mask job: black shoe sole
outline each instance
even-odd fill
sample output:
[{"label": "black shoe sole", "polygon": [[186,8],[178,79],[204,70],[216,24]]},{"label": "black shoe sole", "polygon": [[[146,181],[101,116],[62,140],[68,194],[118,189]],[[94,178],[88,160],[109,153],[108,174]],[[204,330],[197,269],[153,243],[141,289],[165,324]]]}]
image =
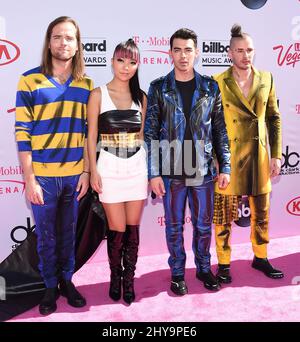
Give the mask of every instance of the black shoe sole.
[{"label": "black shoe sole", "polygon": [[57,306],[55,302],[55,305],[50,309],[41,309],[41,307],[39,307],[39,311],[41,315],[45,316],[49,315],[53,313],[57,310]]},{"label": "black shoe sole", "polygon": [[211,291],[215,291],[215,292],[220,290],[221,288],[221,287],[219,284],[217,287],[213,287],[209,285],[208,285],[203,282],[205,288]]},{"label": "black shoe sole", "polygon": [[206,281],[202,279],[200,275],[196,274],[196,278],[202,282],[205,288],[211,291],[219,291],[221,288],[220,284],[219,284],[215,286],[208,285],[208,284],[204,282]]},{"label": "black shoe sole", "polygon": [[76,308],[80,308],[85,306],[86,304],[86,302],[85,298],[82,302],[78,303],[70,301],[65,293],[61,292],[61,295],[66,298],[67,298],[67,301],[69,305]]},{"label": "black shoe sole", "polygon": [[121,293],[116,294],[114,293],[109,293],[109,297],[114,301],[119,301],[121,298]]},{"label": "black shoe sole", "polygon": [[251,267],[265,274],[265,276],[269,277],[267,278],[276,279],[282,279],[284,276],[284,274],[276,275],[272,275],[262,270],[258,267],[252,264],[251,266],[253,266]]},{"label": "black shoe sole", "polygon": [[220,276],[218,276],[216,277],[219,282],[219,283],[228,284],[232,283],[232,278],[223,278]]},{"label": "black shoe sole", "polygon": [[173,293],[178,296],[183,296],[187,294],[188,292],[188,290],[187,290],[180,292],[177,291],[172,289],[171,287],[170,289],[172,292]]},{"label": "black shoe sole", "polygon": [[133,302],[134,302],[135,298],[135,294],[124,294],[123,297],[123,299],[125,302],[126,303],[129,305]]}]

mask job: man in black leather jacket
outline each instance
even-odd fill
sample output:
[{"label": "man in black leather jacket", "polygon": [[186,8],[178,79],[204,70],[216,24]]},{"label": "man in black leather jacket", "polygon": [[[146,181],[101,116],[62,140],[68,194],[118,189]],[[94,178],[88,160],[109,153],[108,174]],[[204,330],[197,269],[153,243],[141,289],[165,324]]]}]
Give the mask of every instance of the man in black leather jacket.
[{"label": "man in black leather jacket", "polygon": [[230,154],[219,89],[217,83],[212,79],[198,74],[194,69],[195,60],[198,56],[197,41],[197,35],[189,29],[178,29],[170,39],[170,55],[174,63],[174,69],[167,75],[152,82],[149,89],[144,135],[148,151],[148,174],[153,192],[158,196],[163,198],[166,224],[166,239],[170,255],[169,260],[172,275],[171,290],[177,295],[185,295],[188,291],[184,278],[186,257],[184,246],[183,229],[186,200],[188,198],[193,227],[193,249],[195,257],[196,271],[196,277],[203,282],[205,287],[210,290],[218,290],[220,286],[210,268],[210,256],[211,228],[213,213],[213,207],[214,179],[217,174],[213,156],[216,155],[219,166],[218,182],[220,187],[226,188],[230,180]]}]

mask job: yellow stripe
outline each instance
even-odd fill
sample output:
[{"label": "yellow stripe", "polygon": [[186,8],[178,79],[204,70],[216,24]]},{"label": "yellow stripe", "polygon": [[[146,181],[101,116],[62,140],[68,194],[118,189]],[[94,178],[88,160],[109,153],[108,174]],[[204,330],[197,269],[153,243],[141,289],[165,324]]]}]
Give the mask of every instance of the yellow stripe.
[{"label": "yellow stripe", "polygon": [[36,136],[32,136],[31,141],[32,139],[32,149],[34,150],[38,150],[48,148],[61,148],[72,147],[70,148],[77,147],[83,147],[84,145],[85,138],[84,134],[80,133],[71,133],[73,134],[65,133],[55,133],[54,135],[52,134],[47,134]]},{"label": "yellow stripe", "polygon": [[55,86],[54,84],[47,79],[47,77],[42,74],[32,74],[25,76],[21,76],[18,86],[18,90],[21,91],[33,91],[37,89],[44,88],[54,88]]},{"label": "yellow stripe", "polygon": [[17,131],[15,135],[16,137],[16,141],[20,142],[23,141],[31,141],[31,137],[29,132],[23,131],[18,131],[18,133]]},{"label": "yellow stripe", "polygon": [[55,117],[64,117],[62,118],[71,117],[81,119],[86,119],[86,105],[84,104],[71,101],[65,101],[61,102],[56,102],[39,105],[34,106],[34,119],[39,120],[43,119],[44,120],[51,119]]},{"label": "yellow stripe", "polygon": [[29,110],[28,111],[28,107],[22,106],[24,107],[17,107],[16,110],[16,121],[27,122],[31,122],[33,118]]},{"label": "yellow stripe", "polygon": [[38,176],[51,177],[59,177],[77,175],[82,173],[83,169],[83,161],[82,159],[79,163],[73,162],[68,162],[62,165],[60,164],[62,163],[43,163],[33,162],[33,166],[34,174]]},{"label": "yellow stripe", "polygon": [[77,81],[73,80],[70,84],[70,87],[79,87],[88,90],[93,90],[93,81],[89,77],[85,77],[82,81]]},{"label": "yellow stripe", "polygon": [[[56,87],[46,76],[40,73],[36,73],[25,76],[21,76],[18,86],[18,90],[29,91],[33,91],[37,89],[44,88],[52,88]],[[72,87],[79,87],[84,89],[91,90],[93,89],[93,81],[89,77],[85,77],[82,81],[77,81],[73,80],[70,84],[69,86]]]},{"label": "yellow stripe", "polygon": [[34,117],[32,118],[26,106],[16,108],[16,115],[17,121],[28,122],[35,120],[43,120],[52,119],[56,117],[60,117],[64,118],[71,117],[81,119],[86,119],[86,105],[84,104],[71,101],[65,101],[61,102],[57,102],[49,103],[41,105],[37,105],[33,107],[34,114],[33,112]]}]

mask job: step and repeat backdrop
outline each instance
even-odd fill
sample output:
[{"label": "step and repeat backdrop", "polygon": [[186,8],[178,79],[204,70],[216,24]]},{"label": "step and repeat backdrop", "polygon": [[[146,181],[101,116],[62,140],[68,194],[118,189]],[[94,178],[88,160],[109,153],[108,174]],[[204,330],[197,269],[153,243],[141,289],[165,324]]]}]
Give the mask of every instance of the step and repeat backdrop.
[{"label": "step and repeat backdrop", "polygon": [[[282,116],[283,136],[282,165],[281,174],[273,183],[270,232],[271,238],[296,235],[300,234],[300,88],[300,0],[212,0],[208,1],[190,0],[184,2],[177,0],[161,0],[144,1],[132,0],[128,2],[92,0],[81,2],[53,0],[47,3],[35,0],[22,1],[1,1],[0,12],[0,214],[0,261],[13,251],[35,227],[29,204],[24,197],[24,184],[14,136],[15,104],[15,96],[18,79],[23,72],[39,65],[45,32],[49,23],[58,16],[65,15],[73,17],[80,25],[82,35],[87,74],[93,78],[96,86],[107,83],[112,77],[110,64],[113,51],[118,43],[131,37],[137,42],[141,52],[141,63],[139,72],[142,88],[147,91],[150,83],[153,79],[166,74],[172,69],[172,63],[168,55],[170,37],[175,30],[182,27],[191,28],[197,33],[200,53],[195,69],[203,74],[210,75],[224,71],[231,63],[227,55],[231,26],[235,23],[240,23],[243,29],[253,37],[256,51],[255,64],[258,69],[272,71],[274,78]],[[161,200],[153,200],[149,194],[142,219],[140,255],[148,255],[166,252],[164,228],[164,214]],[[250,212],[248,202],[244,200],[239,211],[240,219],[234,224],[233,243],[249,241]],[[190,214],[187,207],[186,216],[186,248],[191,249],[191,231]]]}]

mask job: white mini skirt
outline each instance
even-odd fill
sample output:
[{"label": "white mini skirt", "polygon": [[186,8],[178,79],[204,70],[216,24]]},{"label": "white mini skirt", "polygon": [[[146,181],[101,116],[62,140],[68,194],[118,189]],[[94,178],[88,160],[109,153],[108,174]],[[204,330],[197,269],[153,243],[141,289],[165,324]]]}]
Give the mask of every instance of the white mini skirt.
[{"label": "white mini skirt", "polygon": [[99,196],[99,200],[104,203],[115,203],[138,200],[142,200],[147,198],[148,179],[147,174],[146,152],[144,148],[140,147],[139,151],[129,158],[120,158],[111,153],[101,149],[97,164],[97,169],[102,181],[102,192]]}]

